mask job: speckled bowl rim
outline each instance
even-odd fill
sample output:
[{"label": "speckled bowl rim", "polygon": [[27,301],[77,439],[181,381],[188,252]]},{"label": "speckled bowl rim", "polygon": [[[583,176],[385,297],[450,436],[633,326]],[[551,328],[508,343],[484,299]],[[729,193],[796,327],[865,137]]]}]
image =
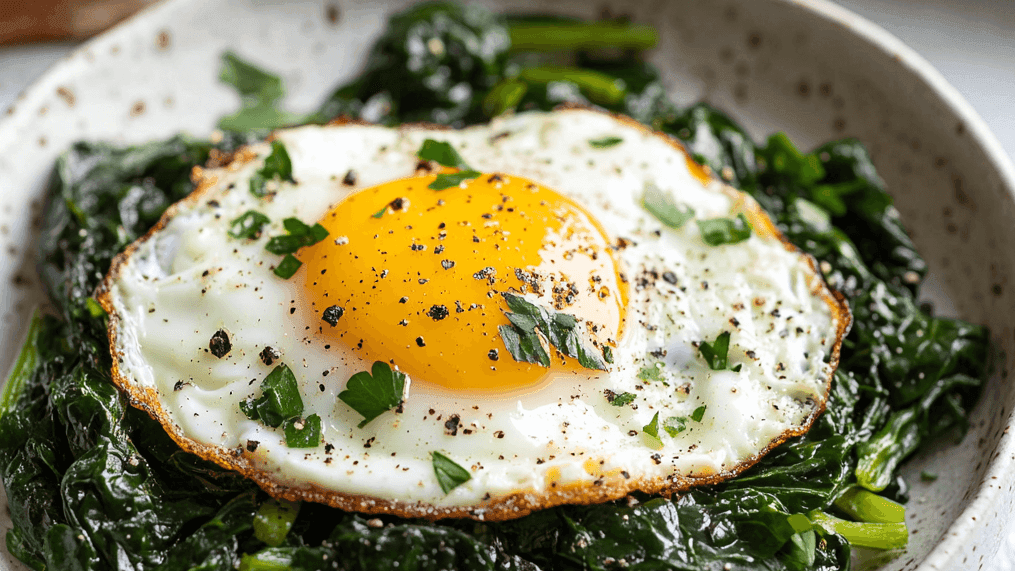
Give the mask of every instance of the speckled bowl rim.
[{"label": "speckled bowl rim", "polygon": [[[806,11],[830,23],[841,26],[882,53],[890,57],[925,84],[965,126],[972,141],[981,147],[989,159],[989,166],[995,169],[1009,194],[1015,197],[1015,165],[982,118],[952,85],[924,58],[888,31],[874,23],[829,0],[770,0]],[[36,80],[22,92],[0,120],[0,140],[14,135],[19,121],[31,121],[31,114],[20,109],[32,109],[68,74],[73,73],[85,53],[100,44],[151,18],[157,18],[165,5],[181,0],[158,0],[102,34],[85,42],[51,66]],[[995,503],[1001,487],[981,485],[976,494],[945,532],[944,537],[926,556],[916,569],[924,571],[959,568],[951,558],[958,555],[978,526],[977,516],[987,512]],[[1015,438],[1003,439],[998,455],[989,461],[981,482],[1004,478],[1015,470]],[[1015,424],[1015,410],[1006,419],[1006,431]]]},{"label": "speckled bowl rim", "polygon": [[[1009,194],[1015,195],[1015,167],[999,141],[976,111],[962,96],[927,60],[888,31],[868,20],[828,0],[778,0],[810,11],[828,21],[842,26],[895,60],[929,86],[941,99],[949,110],[962,120],[971,139],[981,146],[990,160],[990,166],[996,169]],[[976,516],[989,511],[1002,487],[981,485],[973,498],[946,531],[943,539],[930,552],[919,566],[918,570],[956,569],[960,566],[950,558],[958,555],[979,524]],[[986,482],[994,478],[1001,479],[1012,473],[1015,463],[1015,440],[1009,438],[1003,441],[997,455],[989,462],[981,482]],[[1015,412],[1006,419],[1006,433],[1015,421]]]}]

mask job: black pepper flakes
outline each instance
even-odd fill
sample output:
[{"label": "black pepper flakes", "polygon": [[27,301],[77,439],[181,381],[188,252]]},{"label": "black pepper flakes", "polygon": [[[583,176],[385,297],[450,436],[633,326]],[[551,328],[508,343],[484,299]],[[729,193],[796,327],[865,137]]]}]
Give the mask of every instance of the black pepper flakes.
[{"label": "black pepper flakes", "polygon": [[231,343],[228,334],[225,330],[220,329],[212,335],[209,344],[209,350],[214,356],[221,359],[227,355],[231,350]]},{"label": "black pepper flakes", "polygon": [[427,315],[435,321],[440,321],[449,316],[449,312],[446,306],[442,305],[438,305],[434,304],[427,312]]},{"label": "black pepper flakes", "polygon": [[418,336],[415,341],[418,347],[425,347],[425,342],[423,336]]},{"label": "black pepper flakes", "polygon": [[246,450],[249,452],[255,452],[259,445],[259,441],[253,440],[247,440],[246,445]]},{"label": "black pepper flakes", "polygon": [[455,267],[455,262],[451,260],[442,260],[441,264],[443,268],[443,269],[448,270],[454,267]]},{"label": "black pepper flakes", "polygon": [[274,348],[270,346],[265,346],[265,348],[260,352],[259,356],[261,360],[265,365],[270,366],[277,360],[280,358],[280,353]]},{"label": "black pepper flakes", "polygon": [[667,271],[662,274],[662,278],[668,283],[672,285],[675,285],[679,282],[675,273],[670,271]]},{"label": "black pepper flakes", "polygon": [[350,169],[344,176],[342,180],[342,184],[348,186],[353,186],[356,184],[357,176],[354,170]]},{"label": "black pepper flakes", "polygon": [[181,381],[177,381],[174,385],[174,391],[178,391],[182,389],[185,384],[182,380]]},{"label": "black pepper flakes", "polygon": [[399,301],[400,304],[404,304],[408,302],[409,300],[409,298],[404,296],[400,298]]},{"label": "black pepper flakes", "polygon": [[499,359],[499,353],[498,349],[494,348],[495,349],[491,349],[488,353],[488,358],[493,361],[498,361]]},{"label": "black pepper flakes", "polygon": [[339,320],[344,314],[344,309],[337,305],[332,305],[324,310],[322,314],[322,319],[334,328],[336,326]]},{"label": "black pepper flakes", "polygon": [[445,430],[445,434],[456,437],[460,423],[460,419],[459,415],[452,415],[444,422]]}]

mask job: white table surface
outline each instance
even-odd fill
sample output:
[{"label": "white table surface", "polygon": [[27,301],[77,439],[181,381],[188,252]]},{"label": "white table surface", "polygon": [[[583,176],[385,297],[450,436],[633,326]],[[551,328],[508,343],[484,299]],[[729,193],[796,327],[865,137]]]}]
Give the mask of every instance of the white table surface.
[{"label": "white table surface", "polygon": [[[1015,157],[1015,33],[1015,0],[832,0],[838,4],[876,23],[898,37],[928,60],[967,100],[982,117],[1011,157]],[[16,100],[17,96],[52,64],[75,48],[74,42],[37,45],[0,47],[0,113]],[[1009,559],[1015,552],[1015,532],[994,563],[994,569],[1013,569],[1015,562]]]}]

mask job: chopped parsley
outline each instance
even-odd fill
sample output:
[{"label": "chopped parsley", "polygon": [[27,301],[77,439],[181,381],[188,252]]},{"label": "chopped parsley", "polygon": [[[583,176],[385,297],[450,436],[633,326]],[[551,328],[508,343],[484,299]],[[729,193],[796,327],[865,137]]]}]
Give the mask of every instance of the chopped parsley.
[{"label": "chopped parsley", "polygon": [[302,415],[304,406],[295,377],[290,368],[284,364],[280,364],[269,373],[261,384],[262,396],[256,399],[248,399],[240,402],[240,407],[243,413],[251,420],[259,420],[264,424],[271,427],[279,427],[285,420]]},{"label": "chopped parsley", "polygon": [[471,479],[469,472],[446,456],[436,451],[432,451],[432,462],[435,474],[442,491],[446,494],[455,488]]},{"label": "chopped parsley", "polygon": [[657,411],[649,423],[642,427],[642,433],[645,441],[648,446],[657,450],[663,447],[663,443],[659,435],[659,414]]},{"label": "chopped parsley", "polygon": [[321,418],[315,413],[304,418],[300,417],[293,417],[283,422],[283,428],[287,446],[291,448],[313,448],[319,446],[321,435]]},{"label": "chopped parsley", "polygon": [[746,240],[752,235],[752,229],[745,215],[741,213],[734,218],[717,218],[697,221],[703,241],[710,246],[715,246],[736,244]]},{"label": "chopped parsley", "polygon": [[651,214],[666,226],[677,230],[694,217],[695,211],[688,206],[677,205],[671,194],[663,191],[653,183],[646,183],[641,205]]},{"label": "chopped parsley", "polygon": [[302,266],[302,262],[290,254],[287,254],[273,271],[277,276],[283,279],[290,279],[298,270]]},{"label": "chopped parsley", "polygon": [[591,349],[584,343],[579,333],[577,319],[572,315],[550,311],[532,303],[520,296],[504,291],[503,296],[512,312],[506,312],[507,318],[511,321],[511,325],[502,325],[499,329],[506,348],[516,361],[534,363],[546,367],[550,367],[550,358],[542,343],[543,337],[553,347],[565,355],[575,358],[585,368],[600,370],[606,370],[606,366],[599,353]]},{"label": "chopped parsley", "polygon": [[372,215],[371,216],[376,219],[382,218],[386,212],[387,208],[387,205],[386,205]]},{"label": "chopped parsley", "polygon": [[669,417],[664,421],[663,426],[664,430],[672,437],[673,437],[687,429],[686,428],[687,417],[675,417]]},{"label": "chopped parsley", "polygon": [[480,172],[473,170],[463,170],[456,173],[442,174],[438,174],[433,182],[426,187],[434,190],[442,190],[459,186],[463,181],[475,179],[480,176]]},{"label": "chopped parsley", "polygon": [[925,482],[932,482],[938,479],[938,474],[926,471],[921,471],[921,480]]},{"label": "chopped parsley", "polygon": [[614,406],[619,407],[626,405],[634,401],[636,397],[635,394],[627,392],[616,393],[609,389],[605,389],[604,393],[609,403]]},{"label": "chopped parsley", "polygon": [[602,351],[605,362],[611,364],[614,362],[613,352],[611,347],[608,345],[603,345]]},{"label": "chopped parsley", "polygon": [[607,148],[612,147],[622,142],[623,140],[622,138],[614,136],[608,136],[597,139],[590,139],[588,142],[591,147],[596,148]]},{"label": "chopped parsley", "polygon": [[231,237],[239,239],[241,238],[254,239],[260,236],[263,226],[270,223],[270,219],[265,215],[254,210],[249,210],[232,221],[228,233]]},{"label": "chopped parsley", "polygon": [[310,226],[298,219],[290,217],[282,222],[288,234],[271,237],[266,245],[265,250],[278,255],[291,254],[303,247],[318,243],[329,235],[328,231],[319,223]]},{"label": "chopped parsley", "polygon": [[650,422],[642,428],[643,432],[659,440],[658,430],[659,418],[659,414],[657,411]]},{"label": "chopped parsley", "polygon": [[641,368],[636,377],[647,382],[657,381],[655,382],[663,381],[662,372],[664,366],[662,362],[658,362]]},{"label": "chopped parsley", "polygon": [[345,389],[337,397],[365,418],[357,426],[361,428],[386,411],[397,408],[402,404],[406,380],[406,375],[400,371],[392,370],[388,364],[381,361],[375,361],[372,366],[372,374],[364,371],[354,374],[349,380]]},{"label": "chopped parsley", "polygon": [[730,370],[734,372],[739,372],[742,367],[742,363],[730,368],[728,361],[728,349],[731,336],[729,332],[720,333],[712,344],[702,341],[698,349],[711,370]]},{"label": "chopped parsley", "polygon": [[281,141],[275,140],[270,143],[272,151],[265,159],[263,166],[250,178],[250,191],[254,196],[263,197],[270,193],[267,188],[267,182],[273,180],[295,182],[292,176],[292,165],[291,160],[284,145]]},{"label": "chopped parsley", "polygon": [[691,415],[691,419],[696,422],[701,422],[702,419],[706,410],[706,405],[702,405],[694,410]]},{"label": "chopped parsley", "polygon": [[423,160],[433,161],[443,166],[465,170],[472,170],[469,166],[455,149],[449,143],[426,138],[417,153],[417,157]]},{"label": "chopped parsley", "polygon": [[434,190],[442,190],[458,186],[464,181],[476,178],[482,174],[468,165],[460,155],[449,143],[426,139],[417,153],[417,157],[424,160],[433,161],[443,166],[459,169],[458,173],[438,174],[435,180],[427,187]]}]

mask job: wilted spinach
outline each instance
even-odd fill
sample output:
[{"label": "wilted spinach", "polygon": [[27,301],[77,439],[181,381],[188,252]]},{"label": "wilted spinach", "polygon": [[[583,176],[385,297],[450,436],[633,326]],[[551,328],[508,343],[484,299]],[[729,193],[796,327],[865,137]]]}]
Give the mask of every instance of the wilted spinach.
[{"label": "wilted spinach", "polygon": [[[834,529],[813,527],[811,521],[829,521],[820,511],[846,517],[852,506],[837,507],[835,500],[858,484],[903,502],[907,494],[896,467],[927,439],[964,424],[986,372],[988,334],[985,328],[922,313],[915,299],[925,270],[862,146],[854,140],[836,141],[804,154],[778,134],[759,145],[722,113],[703,104],[679,111],[668,101],[656,71],[630,50],[655,41],[643,28],[612,21],[587,27],[559,18],[502,18],[479,9],[428,3],[396,16],[371,53],[361,78],[336,91],[309,120],[324,121],[343,114],[389,123],[423,120],[457,125],[485,120],[492,111],[548,109],[564,101],[595,102],[681,138],[701,162],[757,199],[791,241],[820,260],[827,280],[848,298],[855,315],[826,410],[807,434],[784,443],[746,473],[724,484],[699,488],[672,500],[639,496],[606,505],[557,507],[509,522],[446,521],[438,523],[382,517],[383,528],[367,524],[368,517],[305,503],[282,544],[269,547],[256,538],[252,522],[265,497],[251,482],[178,449],[154,420],[129,406],[111,383],[103,316],[90,298],[114,255],[154,224],[169,205],[191,191],[190,168],[217,152],[212,144],[180,137],[133,148],[81,142],[61,157],[54,172],[40,250],[40,272],[59,316],[38,319],[5,395],[0,427],[0,475],[8,492],[14,526],[6,538],[11,552],[35,569],[275,569],[519,569],[713,569],[764,570],[843,569],[849,566],[850,543]],[[274,128],[295,120],[277,108],[283,93],[278,79],[228,55],[223,76],[240,90],[244,107],[222,125],[238,131]],[[572,26],[550,56],[511,49],[511,38],[532,49],[534,24]],[[619,36],[617,49],[599,51],[593,39]],[[227,149],[250,138],[231,134],[219,147]],[[876,503],[888,500],[850,492],[849,497]]]}]

